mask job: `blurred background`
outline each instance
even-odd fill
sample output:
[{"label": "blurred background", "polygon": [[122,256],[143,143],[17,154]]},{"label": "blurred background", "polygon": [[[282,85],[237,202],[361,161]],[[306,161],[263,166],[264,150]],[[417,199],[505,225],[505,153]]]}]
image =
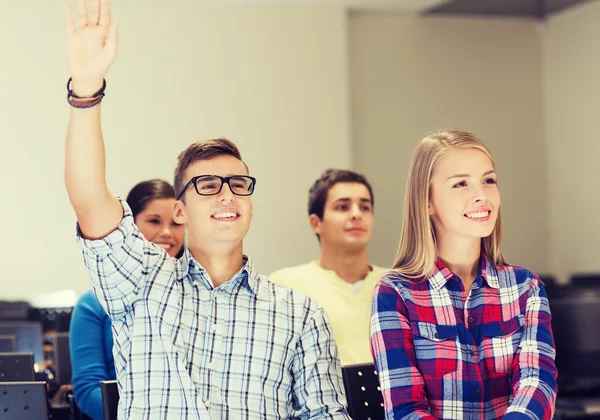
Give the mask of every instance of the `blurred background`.
[{"label": "blurred background", "polygon": [[[364,174],[373,183],[375,198],[375,231],[369,253],[373,264],[391,266],[398,242],[408,164],[416,143],[428,133],[447,128],[471,130],[488,144],[497,161],[505,222],[505,251],[510,263],[553,275],[564,283],[573,272],[600,272],[597,238],[600,233],[597,161],[600,149],[594,129],[600,104],[600,3],[596,1],[457,0],[333,1],[148,1],[142,4],[114,1],[112,14],[120,23],[119,56],[108,74],[103,113],[109,187],[123,197],[138,181],[159,177],[172,182],[176,155],[194,141],[223,135],[237,143],[258,182],[254,198],[255,218],[244,247],[264,274],[317,257],[319,246],[307,223],[307,189],[325,168],[351,168]],[[0,17],[0,32],[5,42],[0,54],[0,106],[2,110],[0,168],[3,190],[0,212],[4,235],[0,245],[0,276],[3,280],[2,299],[23,299],[35,292],[73,291],[77,296],[90,287],[75,238],[75,220],[63,183],[64,139],[68,115],[63,2],[34,1],[9,3]]]},{"label": "blurred background", "polygon": [[[440,129],[470,130],[487,143],[497,162],[505,225],[505,253],[509,262],[540,273],[549,286],[551,304],[558,305],[554,320],[577,337],[555,331],[561,343],[579,343],[579,335],[588,337],[570,358],[589,373],[600,368],[600,334],[593,321],[598,318],[600,277],[600,210],[598,162],[600,143],[595,137],[600,105],[600,2],[576,0],[321,0],[239,1],[183,0],[113,1],[112,9],[120,31],[119,55],[108,75],[103,111],[108,183],[114,193],[124,196],[138,181],[159,177],[171,182],[177,154],[194,141],[223,136],[236,142],[258,183],[254,197],[255,217],[244,247],[262,273],[316,259],[319,246],[308,224],[307,203],[309,186],[327,168],[349,168],[364,174],[373,185],[375,198],[375,231],[369,252],[371,263],[391,267],[398,243],[406,178],[411,155],[419,139]],[[0,16],[0,93],[0,178],[2,182],[0,261],[0,300],[14,301],[0,312],[5,319],[37,319],[47,331],[68,329],[69,308],[90,285],[75,238],[75,219],[63,184],[64,140],[69,108],[65,98],[67,77],[63,1],[34,1],[6,3]]]}]

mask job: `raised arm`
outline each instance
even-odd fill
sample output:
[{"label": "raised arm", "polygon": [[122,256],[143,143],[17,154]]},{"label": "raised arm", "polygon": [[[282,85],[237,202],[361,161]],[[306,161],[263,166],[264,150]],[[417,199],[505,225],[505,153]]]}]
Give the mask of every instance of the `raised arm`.
[{"label": "raised arm", "polygon": [[93,103],[95,94],[102,89],[104,77],[116,56],[118,39],[116,22],[111,21],[110,0],[91,0],[88,11],[85,0],[77,0],[76,17],[70,4],[66,5],[66,23],[68,64],[71,80],[70,88],[73,94],[81,99],[75,99],[71,108],[66,140],[65,173],[65,182],[70,201],[76,213],[80,228],[84,237],[91,239],[101,238],[116,229],[123,216],[123,210],[116,197],[110,193],[106,184],[104,144],[101,129],[100,104],[87,108],[77,108]]}]

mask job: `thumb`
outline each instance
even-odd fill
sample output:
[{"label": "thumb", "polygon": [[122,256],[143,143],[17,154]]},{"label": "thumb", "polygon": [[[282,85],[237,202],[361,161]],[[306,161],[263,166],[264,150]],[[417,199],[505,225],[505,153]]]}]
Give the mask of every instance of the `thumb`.
[{"label": "thumb", "polygon": [[106,38],[105,43],[105,49],[112,56],[113,60],[117,53],[118,41],[118,23],[115,21],[110,24]]}]

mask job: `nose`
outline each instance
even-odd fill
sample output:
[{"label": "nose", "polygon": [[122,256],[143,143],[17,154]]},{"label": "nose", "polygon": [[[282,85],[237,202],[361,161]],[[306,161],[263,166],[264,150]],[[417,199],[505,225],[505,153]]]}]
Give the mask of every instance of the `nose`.
[{"label": "nose", "polygon": [[173,235],[170,224],[167,223],[163,225],[160,232],[160,236],[165,237],[172,237]]},{"label": "nose", "polygon": [[351,216],[353,220],[361,219],[362,215],[362,213],[359,205],[355,203],[355,204],[352,205],[351,210]]},{"label": "nose", "polygon": [[473,201],[476,203],[484,203],[487,201],[487,197],[485,193],[484,187],[481,185],[479,185],[475,187],[473,194]]},{"label": "nose", "polygon": [[228,183],[224,183],[221,190],[217,196],[218,201],[223,202],[227,202],[231,203],[235,200],[235,196],[232,192],[230,187]]}]

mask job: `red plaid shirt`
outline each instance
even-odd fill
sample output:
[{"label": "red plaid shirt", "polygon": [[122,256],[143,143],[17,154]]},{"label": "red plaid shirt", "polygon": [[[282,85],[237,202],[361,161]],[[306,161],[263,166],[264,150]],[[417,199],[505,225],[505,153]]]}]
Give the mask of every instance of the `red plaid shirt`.
[{"label": "red plaid shirt", "polygon": [[382,279],[376,288],[373,301],[371,325],[371,345],[383,393],[387,419],[548,419],[553,416],[557,388],[556,383],[555,351],[551,329],[551,317],[544,285],[538,277],[525,269],[513,267],[498,268],[482,256],[482,268],[469,293],[464,289],[462,281],[440,262],[432,275],[420,281],[409,281],[397,274],[389,274]]}]

